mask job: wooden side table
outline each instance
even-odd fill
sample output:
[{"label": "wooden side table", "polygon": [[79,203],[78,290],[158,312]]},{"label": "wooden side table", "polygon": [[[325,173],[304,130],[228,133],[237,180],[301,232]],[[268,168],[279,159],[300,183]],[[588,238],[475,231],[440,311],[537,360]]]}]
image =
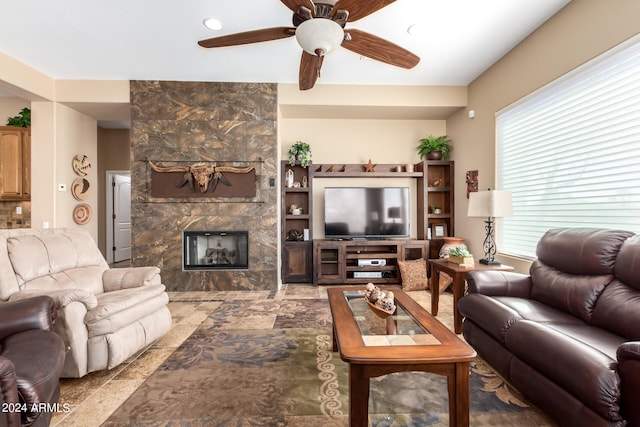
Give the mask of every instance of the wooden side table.
[{"label": "wooden side table", "polygon": [[444,272],[448,274],[452,277],[454,324],[455,334],[461,334],[462,318],[457,309],[458,300],[465,294],[466,275],[468,272],[476,270],[497,270],[508,271],[513,270],[513,267],[505,265],[488,265],[476,263],[474,267],[461,267],[457,264],[451,263],[446,259],[429,259],[428,264],[431,269],[430,283],[431,295],[431,312],[433,316],[437,316],[439,297],[439,278],[440,272]]}]

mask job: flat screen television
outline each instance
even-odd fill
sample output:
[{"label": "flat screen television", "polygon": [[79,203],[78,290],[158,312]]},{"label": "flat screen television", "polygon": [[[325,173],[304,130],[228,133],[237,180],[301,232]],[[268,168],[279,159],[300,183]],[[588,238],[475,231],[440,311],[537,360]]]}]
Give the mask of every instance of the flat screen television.
[{"label": "flat screen television", "polygon": [[350,239],[355,238],[388,238],[409,237],[410,231],[410,192],[408,187],[326,187],[324,193],[324,215],[325,237]]}]

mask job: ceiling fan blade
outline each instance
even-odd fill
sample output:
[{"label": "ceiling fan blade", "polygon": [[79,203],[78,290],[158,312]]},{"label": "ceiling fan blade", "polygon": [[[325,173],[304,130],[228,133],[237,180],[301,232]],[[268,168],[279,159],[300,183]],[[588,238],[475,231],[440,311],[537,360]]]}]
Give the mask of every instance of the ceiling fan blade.
[{"label": "ceiling fan blade", "polygon": [[313,13],[315,13],[315,6],[312,0],[281,0],[282,3],[292,11],[294,12],[294,13],[298,11],[299,7],[302,6],[307,8]]},{"label": "ceiling fan blade", "polygon": [[392,65],[408,69],[412,68],[419,63],[420,58],[409,51],[395,44],[366,32],[360,30],[350,29],[344,32],[348,34],[341,46],[360,55]]},{"label": "ceiling fan blade", "polygon": [[274,28],[269,28],[244,32],[227,35],[203,40],[198,41],[199,45],[206,48],[213,48],[248,44],[287,38],[295,35],[295,27],[272,27]]},{"label": "ceiling fan blade", "polygon": [[304,50],[302,54],[299,73],[299,90],[307,90],[313,88],[314,85],[319,76],[320,70],[325,56],[318,56],[310,54]]},{"label": "ceiling fan blade", "polygon": [[360,0],[338,0],[335,4],[332,11],[332,18],[336,14],[338,10],[348,10],[349,14],[349,22],[353,22],[363,18],[377,11],[394,2],[396,0],[370,0],[366,1]]}]

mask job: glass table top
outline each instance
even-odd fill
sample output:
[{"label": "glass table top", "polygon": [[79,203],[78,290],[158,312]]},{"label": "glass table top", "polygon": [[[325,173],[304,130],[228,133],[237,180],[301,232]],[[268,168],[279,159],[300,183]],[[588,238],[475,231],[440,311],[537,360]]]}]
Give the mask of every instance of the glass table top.
[{"label": "glass table top", "polygon": [[424,328],[396,301],[396,310],[394,314],[385,319],[381,318],[374,313],[365,300],[363,291],[345,291],[344,294],[350,308],[362,335],[363,340],[366,346],[389,346],[412,345],[438,345],[441,343]]}]

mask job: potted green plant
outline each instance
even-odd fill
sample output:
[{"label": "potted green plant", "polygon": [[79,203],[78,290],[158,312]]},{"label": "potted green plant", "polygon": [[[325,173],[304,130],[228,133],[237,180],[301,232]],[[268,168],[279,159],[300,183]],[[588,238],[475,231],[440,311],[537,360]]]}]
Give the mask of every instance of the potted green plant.
[{"label": "potted green plant", "polygon": [[7,121],[7,126],[25,127],[29,127],[30,125],[31,113],[30,109],[25,107],[20,111],[19,116],[9,117]]},{"label": "potted green plant", "polygon": [[460,265],[467,265],[474,266],[474,261],[473,256],[466,247],[459,246],[450,249],[448,258],[449,262]]},{"label": "potted green plant", "polygon": [[441,208],[439,206],[435,205],[430,205],[430,210],[432,214],[441,214],[442,212]]},{"label": "potted green plant", "polygon": [[421,159],[426,156],[428,160],[448,160],[449,154],[453,148],[449,143],[451,142],[446,135],[440,136],[429,135],[427,138],[420,139],[420,143],[417,147],[418,153]]},{"label": "potted green plant", "polygon": [[309,165],[311,158],[311,149],[309,144],[303,141],[296,141],[296,143],[292,145],[288,152],[289,159],[289,163],[291,166],[295,165],[297,159],[299,161],[301,166],[305,168]]}]

